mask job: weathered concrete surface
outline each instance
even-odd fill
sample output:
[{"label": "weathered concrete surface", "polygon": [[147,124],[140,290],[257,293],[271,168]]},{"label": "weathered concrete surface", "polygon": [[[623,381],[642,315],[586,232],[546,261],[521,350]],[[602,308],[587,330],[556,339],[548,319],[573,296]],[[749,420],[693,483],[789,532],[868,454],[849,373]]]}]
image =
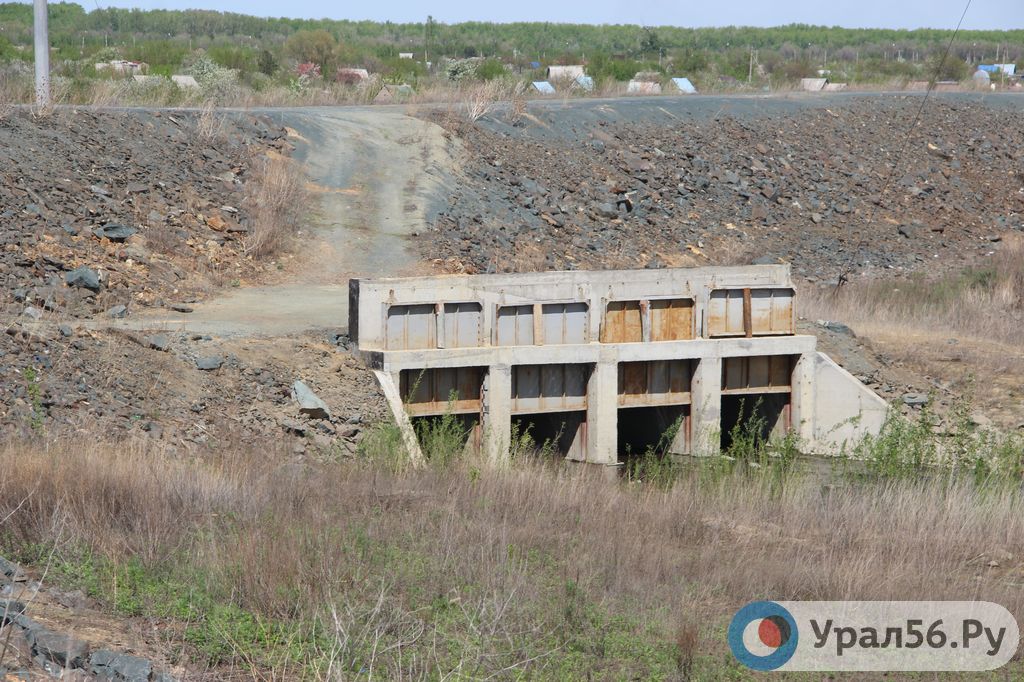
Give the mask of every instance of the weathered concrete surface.
[{"label": "weathered concrete surface", "polygon": [[837,454],[845,447],[851,446],[866,433],[879,433],[890,409],[886,402],[825,354],[818,352],[814,357],[815,386],[814,405],[815,417],[813,431],[813,438],[822,454]]},{"label": "weathered concrete surface", "polygon": [[772,432],[794,432],[809,452],[834,453],[847,441],[879,430],[885,413],[885,402],[816,350],[816,337],[796,334],[790,270],[785,264],[730,267],[623,271],[579,271],[520,274],[353,280],[350,287],[350,334],[367,364],[374,369],[414,459],[422,459],[410,418],[454,413],[476,419],[489,460],[497,463],[507,459],[514,417],[563,420],[558,435],[567,458],[608,465],[618,463],[622,452],[620,422],[634,431],[659,428],[631,409],[673,410],[680,425],[669,451],[702,455],[718,451],[730,429],[727,420],[743,419],[743,411],[769,405]]}]

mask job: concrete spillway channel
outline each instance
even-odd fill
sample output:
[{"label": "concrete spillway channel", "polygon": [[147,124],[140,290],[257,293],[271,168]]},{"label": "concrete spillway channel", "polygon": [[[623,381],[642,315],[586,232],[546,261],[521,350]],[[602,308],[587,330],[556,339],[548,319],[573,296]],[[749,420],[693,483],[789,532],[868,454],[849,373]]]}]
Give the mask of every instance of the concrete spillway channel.
[{"label": "concrete spillway channel", "polygon": [[413,457],[421,457],[413,422],[452,413],[465,421],[471,438],[495,463],[507,458],[512,437],[529,423],[536,441],[547,439],[568,459],[607,465],[617,464],[625,452],[641,452],[673,427],[669,453],[697,455],[718,453],[734,424],[755,404],[768,432],[796,434],[808,452],[828,455],[882,426],[888,405],[816,348],[816,337],[795,333],[795,294],[788,265],[621,271],[583,271],[496,275],[355,279],[350,281],[349,332],[366,364],[374,370]]}]

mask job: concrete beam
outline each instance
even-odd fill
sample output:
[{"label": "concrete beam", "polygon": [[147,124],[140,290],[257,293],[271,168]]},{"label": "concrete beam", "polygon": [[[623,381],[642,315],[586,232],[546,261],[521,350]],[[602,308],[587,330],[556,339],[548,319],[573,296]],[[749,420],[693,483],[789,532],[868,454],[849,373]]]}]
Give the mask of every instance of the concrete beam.
[{"label": "concrete beam", "polygon": [[451,367],[487,366],[493,363],[506,365],[597,363],[612,350],[616,361],[624,362],[776,355],[796,355],[815,352],[817,338],[807,335],[742,338],[702,339],[649,343],[602,344],[598,343],[532,346],[512,346],[392,351],[379,353],[371,351],[364,355],[369,365],[395,371],[401,369],[418,369],[438,366]]}]

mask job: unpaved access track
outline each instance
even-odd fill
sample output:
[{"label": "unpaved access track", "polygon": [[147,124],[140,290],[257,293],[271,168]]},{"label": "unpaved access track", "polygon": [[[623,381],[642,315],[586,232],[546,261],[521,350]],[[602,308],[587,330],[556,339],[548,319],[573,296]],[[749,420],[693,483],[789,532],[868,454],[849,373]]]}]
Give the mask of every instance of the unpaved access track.
[{"label": "unpaved access track", "polygon": [[293,272],[283,284],[233,289],[193,306],[193,313],[151,311],[109,325],[142,329],[182,330],[219,336],[282,336],[318,328],[344,328],[347,324],[347,282],[350,277],[423,274],[429,268],[412,249],[408,237],[425,230],[434,213],[441,209],[457,160],[457,147],[437,125],[405,115],[393,108],[276,109],[260,112],[287,128],[296,146],[293,157],[307,175],[311,200],[309,224],[295,255]]}]

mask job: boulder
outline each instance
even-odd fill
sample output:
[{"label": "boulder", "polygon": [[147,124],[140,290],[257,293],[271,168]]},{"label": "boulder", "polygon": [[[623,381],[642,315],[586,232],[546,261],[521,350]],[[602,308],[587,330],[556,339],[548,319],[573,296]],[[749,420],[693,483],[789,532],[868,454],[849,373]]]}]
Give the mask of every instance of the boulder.
[{"label": "boulder", "polygon": [[97,272],[85,266],[82,266],[65,274],[65,281],[68,287],[84,288],[99,292],[100,284],[99,276]]},{"label": "boulder", "polygon": [[103,227],[94,229],[93,234],[99,238],[104,238],[114,242],[123,242],[138,232],[137,228],[117,223],[109,223]]},{"label": "boulder", "polygon": [[89,648],[87,643],[69,635],[54,632],[45,628],[28,631],[28,638],[36,655],[53,662],[62,667],[81,667],[85,662]]},{"label": "boulder", "polygon": [[209,356],[207,357],[201,357],[196,359],[196,365],[198,369],[205,371],[210,371],[218,369],[223,365],[223,358],[219,356]]},{"label": "boulder", "polygon": [[157,334],[148,338],[147,342],[150,348],[156,350],[164,352],[168,351],[170,347],[170,341],[166,334]]},{"label": "boulder", "polygon": [[12,622],[16,616],[24,614],[26,609],[24,603],[11,599],[0,600],[0,626],[6,625]]},{"label": "boulder", "polygon": [[902,400],[905,405],[912,406],[923,406],[929,402],[929,398],[927,395],[919,393],[906,393],[902,396]]},{"label": "boulder", "polygon": [[292,389],[292,397],[299,405],[299,412],[315,419],[330,419],[330,413],[326,404],[317,396],[313,392],[304,382],[298,380],[294,382]]},{"label": "boulder", "polygon": [[152,665],[150,661],[140,657],[118,653],[108,650],[98,650],[92,654],[88,664],[98,680],[107,680],[111,682],[149,682],[152,672]]}]

